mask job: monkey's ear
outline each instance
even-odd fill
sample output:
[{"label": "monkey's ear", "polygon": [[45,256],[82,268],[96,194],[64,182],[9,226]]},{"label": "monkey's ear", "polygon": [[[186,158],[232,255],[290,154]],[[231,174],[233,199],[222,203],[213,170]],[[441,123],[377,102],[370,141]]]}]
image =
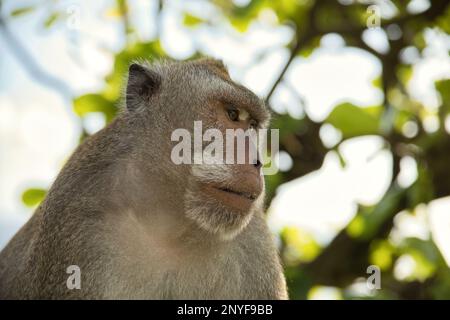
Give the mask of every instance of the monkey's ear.
[{"label": "monkey's ear", "polygon": [[150,70],[145,67],[138,64],[132,63],[129,68],[128,82],[126,92],[126,101],[127,109],[131,111],[136,109],[138,105],[142,102],[146,101],[149,97],[156,93],[160,86],[161,82],[161,78],[159,74],[154,71]]}]

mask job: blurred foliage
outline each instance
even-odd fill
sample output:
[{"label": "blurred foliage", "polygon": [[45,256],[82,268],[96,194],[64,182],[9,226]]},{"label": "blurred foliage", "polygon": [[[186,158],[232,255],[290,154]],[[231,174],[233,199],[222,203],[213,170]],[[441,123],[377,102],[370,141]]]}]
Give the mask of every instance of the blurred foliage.
[{"label": "blurred foliage", "polygon": [[37,205],[44,199],[47,192],[45,189],[35,188],[31,188],[27,190],[22,194],[22,200],[25,205],[31,207],[33,207]]},{"label": "blurred foliage", "polygon": [[[339,144],[349,139],[366,135],[377,135],[385,141],[384,148],[393,155],[392,178],[391,185],[380,202],[372,206],[358,205],[358,211],[347,227],[340,231],[330,243],[322,247],[305,231],[291,227],[283,229],[280,235],[280,247],[291,298],[302,299],[313,296],[323,288],[333,287],[341,298],[394,299],[450,299],[450,271],[431,235],[426,240],[416,238],[394,239],[394,219],[401,211],[413,215],[417,207],[437,198],[450,195],[450,139],[445,127],[450,115],[450,78],[436,82],[436,91],[440,99],[439,110],[431,110],[411,97],[406,88],[413,71],[413,65],[401,58],[404,49],[413,48],[422,56],[427,46],[424,33],[431,29],[448,34],[450,30],[450,8],[446,0],[429,1],[429,7],[418,13],[411,13],[407,8],[412,1],[404,0],[383,1],[394,7],[392,18],[380,20],[381,24],[377,28],[386,34],[389,47],[388,52],[380,52],[368,45],[362,38],[372,13],[366,9],[377,1],[328,1],[258,0],[240,1],[210,0],[220,17],[197,16],[191,12],[184,12],[182,16],[184,26],[188,29],[204,27],[223,27],[226,20],[237,32],[245,33],[253,23],[268,14],[273,24],[291,29],[294,35],[287,47],[290,53],[290,58],[268,94],[267,100],[272,106],[278,102],[271,97],[283,81],[283,76],[297,57],[308,57],[317,49],[323,36],[331,33],[339,35],[348,46],[363,50],[375,57],[382,67],[381,73],[371,84],[382,91],[384,98],[382,104],[370,107],[363,107],[347,102],[337,105],[323,122],[314,122],[306,113],[299,119],[287,114],[274,114],[273,127],[280,129],[280,146],[293,160],[293,166],[288,170],[266,178],[269,203],[279,185],[318,170],[329,152],[339,152]],[[126,43],[122,50],[114,53],[115,60],[112,70],[106,75],[104,89],[76,97],[73,101],[74,112],[83,120],[92,112],[103,113],[107,122],[111,121],[118,111],[126,72],[130,62],[136,59],[158,59],[168,55],[160,44],[158,36],[151,41],[143,42],[135,34],[135,27],[129,16],[129,5],[126,0],[115,1],[108,11],[123,20]],[[400,171],[400,160],[407,155],[416,161],[418,174],[416,181],[407,187],[398,185],[397,178]],[[382,290],[368,290],[365,284],[367,265],[378,265],[382,273]],[[343,135],[336,146],[326,148],[319,135],[322,125],[331,125]],[[24,204],[34,206],[45,196],[45,189],[29,189],[23,195]],[[52,28],[65,13],[51,6],[42,27]],[[29,6],[15,9],[9,13],[11,19],[30,14],[36,8]],[[424,123],[427,115],[437,119],[439,126],[435,131],[426,130]],[[405,262],[413,266],[410,273],[400,277],[396,269]],[[158,1],[159,14],[164,10],[165,1]],[[398,37],[391,36],[393,28],[401,31]],[[407,129],[412,126],[418,129],[410,133]],[[328,88],[323,88],[324,95]],[[89,134],[85,131],[83,137]]]},{"label": "blurred foliage", "polygon": [[382,108],[378,107],[362,108],[349,103],[344,103],[335,107],[328,117],[326,121],[341,131],[344,139],[366,135],[374,135],[379,134],[380,119]]}]

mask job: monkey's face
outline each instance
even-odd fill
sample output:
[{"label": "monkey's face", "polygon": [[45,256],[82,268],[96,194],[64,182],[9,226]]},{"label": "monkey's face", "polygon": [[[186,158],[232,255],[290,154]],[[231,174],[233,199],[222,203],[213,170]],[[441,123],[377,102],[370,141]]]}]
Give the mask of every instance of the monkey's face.
[{"label": "monkey's face", "polygon": [[[208,82],[209,91],[202,93],[201,97],[193,107],[193,121],[202,121],[202,132],[203,140],[200,161],[192,165],[188,176],[189,184],[185,196],[186,215],[204,229],[214,233],[225,239],[233,238],[247,225],[255,211],[262,209],[264,197],[264,178],[261,171],[257,138],[259,129],[265,128],[269,115],[260,99],[247,89],[217,75]],[[193,147],[194,160],[200,152]],[[213,147],[222,144],[222,149]]]},{"label": "monkey's face", "polygon": [[[255,211],[262,209],[264,196],[264,181],[261,171],[261,163],[258,157],[257,139],[259,130],[267,126],[269,114],[263,102],[248,89],[233,82],[221,62],[209,59],[161,66],[152,69],[132,64],[127,91],[127,107],[133,111],[140,109],[153,124],[151,135],[173,138],[178,129],[188,135],[188,149],[182,153],[189,156],[181,164],[174,161],[172,155],[178,139],[171,139],[168,144],[170,150],[149,148],[154,152],[164,154],[161,158],[162,166],[161,174],[167,174],[170,192],[182,193],[184,201],[183,206],[186,216],[202,228],[224,239],[233,238],[247,225]],[[158,122],[154,119],[159,114]]]}]

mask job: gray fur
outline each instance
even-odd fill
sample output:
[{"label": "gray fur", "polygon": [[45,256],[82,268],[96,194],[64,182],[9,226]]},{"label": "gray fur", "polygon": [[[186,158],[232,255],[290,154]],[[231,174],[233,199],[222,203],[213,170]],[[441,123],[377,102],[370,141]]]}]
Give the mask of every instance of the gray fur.
[{"label": "gray fur", "polygon": [[[104,129],[89,138],[79,146],[62,170],[44,200],[31,218],[0,254],[0,299],[228,299],[287,299],[285,282],[275,247],[263,217],[262,205],[264,194],[260,195],[250,212],[234,212],[205,197],[194,186],[201,175],[190,165],[175,166],[170,160],[170,151],[173,145],[169,137],[174,128],[192,128],[193,121],[201,119],[212,127],[218,124],[215,111],[209,103],[211,97],[230,95],[248,104],[256,105],[263,124],[267,122],[268,114],[260,100],[243,87],[233,84],[220,62],[209,59],[189,62],[166,62],[145,66],[153,76],[150,94],[126,97],[133,106],[124,109],[118,117]],[[77,264],[81,270],[81,289],[68,290],[66,267]],[[225,171],[216,178],[226,180],[230,172]],[[137,94],[141,91],[128,88],[128,95]],[[129,81],[129,87],[142,82]]]}]

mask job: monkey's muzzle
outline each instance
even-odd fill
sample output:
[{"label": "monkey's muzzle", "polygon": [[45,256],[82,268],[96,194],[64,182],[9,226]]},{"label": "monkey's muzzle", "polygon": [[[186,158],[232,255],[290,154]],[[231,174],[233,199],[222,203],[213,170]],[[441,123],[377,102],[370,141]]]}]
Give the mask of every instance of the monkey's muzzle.
[{"label": "monkey's muzzle", "polygon": [[205,192],[206,192],[224,204],[240,210],[248,210],[261,193],[263,188],[263,181],[261,175],[249,174],[242,174],[226,184],[219,184],[209,183],[205,185]]}]

